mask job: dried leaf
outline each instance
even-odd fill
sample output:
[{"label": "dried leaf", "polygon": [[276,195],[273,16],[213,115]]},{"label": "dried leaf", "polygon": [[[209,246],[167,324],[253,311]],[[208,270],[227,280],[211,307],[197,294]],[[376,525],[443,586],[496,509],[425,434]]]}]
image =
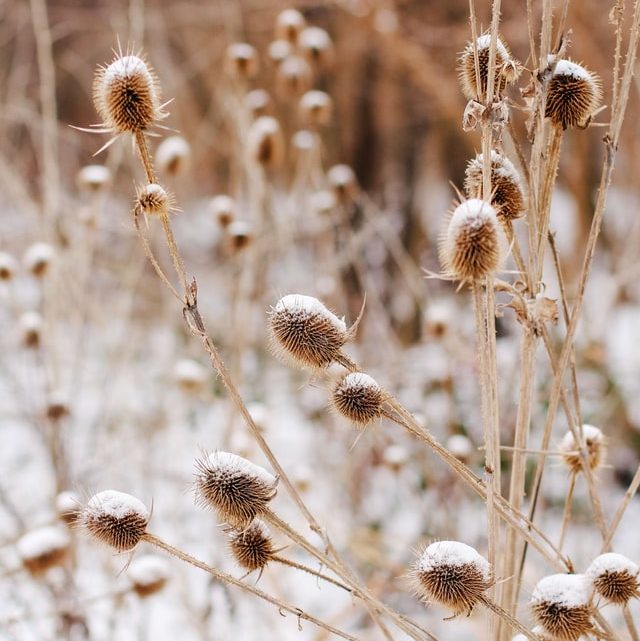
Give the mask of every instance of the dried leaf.
[{"label": "dried leaf", "polygon": [[474,130],[478,125],[484,114],[486,109],[482,104],[474,100],[470,100],[466,105],[463,116],[463,131],[468,132]]}]

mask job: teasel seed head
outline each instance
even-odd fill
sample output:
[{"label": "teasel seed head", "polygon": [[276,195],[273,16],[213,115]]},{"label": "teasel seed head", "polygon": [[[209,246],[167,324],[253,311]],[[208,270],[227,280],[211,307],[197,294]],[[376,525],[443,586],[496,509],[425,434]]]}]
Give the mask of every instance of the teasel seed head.
[{"label": "teasel seed head", "polygon": [[227,230],[231,250],[236,253],[244,250],[252,243],[254,235],[252,226],[248,221],[240,220],[235,220],[228,225]]},{"label": "teasel seed head", "polygon": [[327,173],[327,180],[332,189],[337,200],[342,203],[347,203],[352,201],[357,197],[359,189],[356,175],[352,168],[345,164],[339,164],[331,167]]},{"label": "teasel seed head", "polygon": [[278,66],[292,54],[293,48],[290,42],[283,40],[275,40],[270,43],[268,50],[269,59]]},{"label": "teasel seed head", "polygon": [[24,567],[34,576],[39,576],[51,568],[62,564],[66,558],[71,542],[67,529],[60,526],[46,526],[31,531],[23,535],[16,544],[17,552]]},{"label": "teasel seed head", "polygon": [[96,165],[88,165],[80,169],[77,175],[76,181],[79,188],[84,191],[95,193],[103,191],[111,183],[111,172],[107,166],[94,164]]},{"label": "teasel seed head", "polygon": [[70,415],[69,399],[68,395],[59,389],[57,389],[52,391],[49,395],[46,408],[46,416],[52,421],[58,421]]},{"label": "teasel seed head", "polygon": [[22,333],[22,341],[25,347],[32,348],[36,348],[40,346],[42,340],[43,322],[42,316],[37,312],[24,312],[20,317],[20,325]]},{"label": "teasel seed head", "polygon": [[154,183],[150,183],[140,187],[137,192],[134,206],[139,213],[151,216],[158,216],[162,214],[167,214],[172,208],[173,198],[161,185]]},{"label": "teasel seed head", "polygon": [[255,518],[266,511],[268,502],[276,495],[277,478],[263,468],[237,455],[221,451],[216,451],[196,460],[196,471],[194,487],[197,502],[203,506],[213,508],[223,520],[233,527],[240,529],[246,528]]},{"label": "teasel seed head", "polygon": [[224,194],[220,194],[211,198],[209,205],[209,210],[221,228],[227,228],[235,218],[236,214],[236,204],[234,199],[229,196]]},{"label": "teasel seed head", "polygon": [[592,581],[596,593],[608,601],[615,604],[624,605],[633,598],[637,598],[640,594],[640,584],[638,578],[640,570],[638,565],[623,555],[612,553],[605,553],[595,558],[585,573]]},{"label": "teasel seed head", "polygon": [[36,277],[41,278],[47,273],[54,258],[55,253],[53,248],[50,244],[42,242],[36,242],[28,247],[23,258],[23,263],[26,270]]},{"label": "teasel seed head", "polygon": [[[525,204],[521,180],[515,167],[511,161],[501,154],[492,149],[491,154],[491,205],[495,208],[499,221],[511,221],[524,216]],[[482,195],[483,181],[483,154],[478,154],[475,158],[469,161],[466,168],[464,186],[467,198],[478,198]]]},{"label": "teasel seed head", "polygon": [[308,296],[293,294],[282,297],[270,311],[270,325],[273,345],[277,354],[303,368],[325,368],[335,361],[350,336],[344,321],[332,313],[318,299]]},{"label": "teasel seed head", "polygon": [[[600,429],[594,426],[585,423],[582,427],[582,434],[585,442],[588,462],[590,470],[598,469],[604,458],[606,447],[604,435]],[[563,460],[573,473],[578,473],[582,468],[582,460],[578,451],[580,446],[576,441],[572,432],[568,431],[563,438],[560,444],[560,449],[563,453]]]},{"label": "teasel seed head", "polygon": [[253,118],[257,118],[260,116],[266,115],[271,102],[271,97],[267,91],[263,89],[254,89],[246,94],[244,98],[244,104],[250,114]]},{"label": "teasel seed head", "polygon": [[306,27],[306,21],[303,15],[297,9],[285,9],[276,17],[276,38],[296,44],[300,32]]},{"label": "teasel seed head", "polygon": [[316,90],[312,90],[305,93],[302,97],[299,105],[300,111],[303,121],[307,124],[315,126],[326,125],[330,123],[333,107],[333,102],[330,96],[325,92]]},{"label": "teasel seed head", "polygon": [[149,129],[158,121],[166,117],[160,102],[160,88],[154,72],[144,59],[138,56],[117,54],[113,62],[107,66],[99,67],[94,78],[93,91],[94,105],[106,128],[110,129],[116,134],[128,132],[133,134]]},{"label": "teasel seed head", "polygon": [[174,379],[178,385],[185,393],[192,394],[196,394],[203,391],[206,385],[208,379],[207,370],[197,361],[190,359],[181,359],[175,363],[173,373]]},{"label": "teasel seed head", "polygon": [[62,491],[57,496],[55,500],[55,508],[59,519],[68,525],[73,525],[76,521],[80,512],[81,505],[79,497],[76,493],[69,491]]},{"label": "teasel seed head", "polygon": [[294,97],[299,96],[305,92],[311,87],[313,76],[313,72],[311,67],[305,59],[296,55],[290,55],[285,58],[278,67],[276,79],[280,93],[286,97]]},{"label": "teasel seed head", "polygon": [[233,43],[227,48],[226,57],[226,65],[228,73],[233,77],[237,79],[249,79],[255,76],[259,67],[257,52],[253,46],[247,43],[237,42],[239,43]]},{"label": "teasel seed head", "polygon": [[247,142],[250,156],[252,160],[265,168],[276,168],[281,164],[284,154],[284,143],[281,128],[278,120],[270,116],[261,116],[252,123],[249,129]]},{"label": "teasel seed head", "polygon": [[[520,71],[520,65],[511,55],[507,47],[499,37],[496,44],[494,91],[495,98],[501,96],[507,83],[513,82],[518,78]],[[460,56],[458,71],[460,84],[464,95],[467,100],[477,100],[477,88],[474,46],[472,42],[469,42]],[[489,33],[477,38],[478,63],[480,75],[480,99],[483,100],[487,90],[488,70],[489,62],[491,37]]]},{"label": "teasel seed head", "polygon": [[269,530],[263,522],[256,518],[248,527],[240,530],[232,530],[229,535],[229,546],[233,556],[240,567],[248,571],[252,571],[264,568],[268,562],[274,558],[275,552]]},{"label": "teasel seed head", "polygon": [[396,473],[400,471],[410,459],[410,453],[406,448],[398,444],[391,444],[385,448],[382,454],[382,461],[390,470]]},{"label": "teasel seed head", "polygon": [[447,439],[446,446],[449,451],[459,460],[467,465],[471,462],[474,452],[473,444],[469,438],[462,434],[454,434]]},{"label": "teasel seed head", "polygon": [[299,49],[314,67],[320,69],[326,68],[332,64],[334,57],[334,53],[332,41],[327,31],[318,27],[306,27],[300,34],[298,42]]},{"label": "teasel seed head", "polygon": [[7,281],[11,280],[14,276],[17,268],[17,263],[14,257],[10,254],[6,252],[0,252],[0,281]]},{"label": "teasel seed head", "polygon": [[535,618],[542,628],[554,639],[558,641],[577,641],[582,635],[591,631],[593,627],[592,621],[593,609],[591,602],[593,591],[593,584],[587,576],[579,574],[555,574],[544,578],[538,582],[531,598],[531,607]]},{"label": "teasel seed head", "polygon": [[364,427],[382,415],[383,405],[386,399],[385,392],[371,376],[361,372],[351,372],[342,377],[332,391],[332,405],[339,413],[360,428]]},{"label": "teasel seed head", "polygon": [[81,510],[78,516],[77,523],[93,537],[121,552],[134,549],[145,534],[150,516],[148,509],[140,500],[128,494],[112,490],[106,490],[95,494]]},{"label": "teasel seed head", "polygon": [[145,598],[154,594],[162,590],[167,583],[170,577],[170,571],[169,566],[166,560],[156,555],[147,554],[133,559],[127,569],[127,573],[132,585],[134,591],[140,598]]},{"label": "teasel seed head", "polygon": [[462,202],[454,211],[449,221],[446,231],[441,239],[439,251],[442,266],[446,275],[460,281],[473,281],[492,274],[500,268],[502,253],[499,227],[495,210],[488,202],[478,199],[469,199]]},{"label": "teasel seed head", "polygon": [[412,573],[417,594],[425,602],[434,601],[451,610],[454,616],[461,614],[468,614],[481,599],[485,591],[493,584],[493,580],[490,563],[473,548],[457,541],[438,541],[427,547],[414,565]]},{"label": "teasel seed head", "polygon": [[189,144],[182,136],[169,136],[161,142],[157,149],[155,157],[156,164],[160,172],[170,176],[175,176],[184,172],[188,167],[190,161],[191,149]]},{"label": "teasel seed head", "polygon": [[569,60],[560,59],[556,64],[547,87],[545,114],[555,125],[564,129],[571,127],[581,127],[586,125],[590,117],[600,104],[602,94],[600,80],[597,76],[582,66]]}]

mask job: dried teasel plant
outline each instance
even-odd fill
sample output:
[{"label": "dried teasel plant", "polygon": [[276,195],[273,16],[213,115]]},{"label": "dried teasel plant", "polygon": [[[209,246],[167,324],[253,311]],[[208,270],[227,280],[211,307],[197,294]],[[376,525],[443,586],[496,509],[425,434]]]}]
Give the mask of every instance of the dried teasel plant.
[{"label": "dried teasel plant", "polygon": [[62,564],[67,557],[71,544],[71,540],[67,530],[61,526],[45,526],[26,533],[16,542],[16,548],[22,564],[32,575],[37,576],[44,574],[48,570]]},{"label": "dried teasel plant", "polygon": [[640,582],[638,576],[640,569],[637,564],[621,554],[613,553],[605,553],[595,558],[589,566],[585,574],[591,579],[596,593],[607,601],[620,605],[626,605],[631,599],[640,597]]},{"label": "dried teasel plant", "polygon": [[276,553],[273,544],[270,533],[266,525],[258,519],[254,519],[247,527],[239,530],[232,530],[229,534],[229,548],[235,560],[240,567],[250,572],[256,570],[262,570],[269,562],[273,560]]},{"label": "dried teasel plant", "polygon": [[331,402],[336,411],[360,428],[365,427],[384,413],[383,406],[387,396],[384,391],[372,377],[362,372],[351,372],[342,377],[333,388],[331,395]]},{"label": "dried teasel plant", "polygon": [[133,591],[141,598],[145,598],[161,591],[166,585],[171,575],[168,563],[162,558],[155,555],[147,554],[133,559],[127,568],[127,574],[131,582]]},{"label": "dried teasel plant", "polygon": [[[592,425],[584,424],[581,431],[586,447],[588,465],[590,470],[596,470],[602,463],[605,455],[606,447],[605,437],[600,429]],[[560,444],[560,451],[563,452],[563,460],[572,473],[577,473],[581,471],[583,467],[583,462],[579,450],[579,446],[572,431],[568,431],[563,438]]]}]

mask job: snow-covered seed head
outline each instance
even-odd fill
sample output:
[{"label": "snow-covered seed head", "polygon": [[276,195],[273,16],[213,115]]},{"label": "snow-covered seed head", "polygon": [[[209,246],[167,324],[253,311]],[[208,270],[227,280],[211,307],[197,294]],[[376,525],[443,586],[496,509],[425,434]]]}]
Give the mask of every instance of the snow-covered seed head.
[{"label": "snow-covered seed head", "polygon": [[586,575],[592,580],[596,593],[608,601],[614,603],[624,605],[631,599],[639,596],[640,584],[638,578],[640,570],[638,565],[623,555],[612,553],[605,553],[595,558],[586,571]]},{"label": "snow-covered seed head", "polygon": [[[582,433],[586,447],[587,457],[589,468],[593,470],[597,469],[603,460],[605,452],[605,439],[602,432],[599,428],[585,423],[582,427]],[[579,445],[574,436],[572,431],[568,431],[563,438],[560,444],[560,449],[563,453],[563,460],[573,473],[578,473],[582,468],[583,463],[579,451]]]},{"label": "snow-covered seed head", "polygon": [[[525,204],[521,181],[518,173],[512,162],[500,153],[491,150],[491,203],[494,208],[499,219],[503,221],[510,221],[524,216]],[[466,168],[464,186],[467,198],[478,198],[482,195],[483,181],[483,154],[478,154],[474,159],[470,160]]]},{"label": "snow-covered seed head", "polygon": [[235,220],[227,228],[228,235],[230,246],[233,252],[238,252],[247,248],[251,243],[253,239],[253,229],[251,225],[248,221],[240,220]]},{"label": "snow-covered seed head", "polygon": [[78,495],[70,491],[63,491],[58,494],[55,500],[55,507],[57,515],[62,521],[68,525],[71,525],[75,523],[80,512],[81,504]]},{"label": "snow-covered seed head", "polygon": [[6,252],[0,252],[0,281],[7,281],[13,278],[15,274],[17,267],[17,263],[14,257],[10,254]]},{"label": "snow-covered seed head", "polygon": [[134,55],[118,55],[110,65],[99,67],[94,78],[93,97],[95,107],[103,121],[104,126],[118,133],[128,132],[134,133],[148,129],[157,121],[167,116],[161,110],[159,85],[152,69],[142,58]]},{"label": "snow-covered seed head", "polygon": [[216,220],[220,227],[225,228],[229,226],[236,216],[236,204],[233,198],[227,195],[221,194],[212,198],[209,204],[209,209],[211,213]]},{"label": "snow-covered seed head", "polygon": [[474,447],[469,438],[462,434],[455,434],[450,436],[446,443],[447,449],[459,460],[468,465],[474,455]]},{"label": "snow-covered seed head", "polygon": [[196,460],[196,471],[194,487],[196,496],[196,501],[204,506],[213,508],[223,520],[233,527],[242,529],[249,525],[255,517],[263,513],[267,508],[267,504],[276,494],[277,478],[263,468],[237,455],[221,451],[217,451]]},{"label": "snow-covered seed head", "polygon": [[138,499],[128,494],[112,490],[106,490],[94,495],[80,512],[76,522],[95,538],[121,552],[131,550],[139,543],[146,531],[150,515],[145,505]]},{"label": "snow-covered seed head", "polygon": [[439,251],[441,263],[446,274],[454,279],[464,281],[475,281],[491,274],[499,268],[501,261],[500,231],[495,210],[488,202],[478,199],[469,199],[464,201],[455,209],[440,243]]},{"label": "snow-covered seed head", "polygon": [[53,421],[57,421],[68,416],[70,411],[68,395],[61,390],[57,389],[51,392],[47,401],[46,414],[49,419]]},{"label": "snow-covered seed head", "polygon": [[252,117],[256,118],[263,115],[266,115],[268,107],[271,103],[271,97],[267,91],[263,89],[254,89],[246,94],[244,98],[244,105]]},{"label": "snow-covered seed head", "polygon": [[333,103],[331,98],[326,92],[315,90],[305,92],[300,101],[300,111],[303,121],[308,124],[316,126],[321,125],[325,125],[329,123],[332,115]]},{"label": "snow-covered seed head", "polygon": [[294,97],[299,96],[308,90],[312,84],[313,74],[312,68],[306,60],[300,56],[294,55],[289,55],[279,65],[276,78],[279,90],[284,96]]},{"label": "snow-covered seed head", "polygon": [[299,34],[306,27],[306,21],[303,15],[297,9],[285,9],[277,16],[275,28],[276,38],[290,42],[294,44],[297,42]]},{"label": "snow-covered seed head", "polygon": [[23,263],[26,270],[30,272],[33,276],[42,277],[46,274],[54,258],[54,249],[50,244],[42,242],[36,242],[28,247],[23,257]]},{"label": "snow-covered seed head", "polygon": [[339,164],[331,167],[327,173],[327,180],[333,191],[335,196],[338,201],[344,203],[352,201],[356,196],[358,192],[358,182],[354,171],[350,166],[343,164]]},{"label": "snow-covered seed head", "polygon": [[[498,37],[496,45],[494,89],[494,96],[499,97],[502,93],[507,83],[515,81],[519,74],[519,63],[513,59],[506,45]],[[478,98],[478,89],[476,75],[475,56],[473,43],[469,42],[460,56],[458,71],[460,84],[464,95],[468,100],[474,100]],[[487,89],[491,37],[488,33],[477,38],[478,65],[480,76],[480,99],[484,99]]]},{"label": "snow-covered seed head", "polygon": [[318,299],[308,296],[292,294],[280,299],[270,313],[270,324],[274,347],[279,354],[290,359],[301,367],[323,368],[335,361],[349,337],[345,322],[332,313]]},{"label": "snow-covered seed head", "polygon": [[111,173],[108,167],[101,165],[88,165],[80,169],[77,175],[76,180],[79,189],[90,192],[96,193],[101,191],[107,187],[111,180]]},{"label": "snow-covered seed head", "polygon": [[324,68],[328,66],[333,62],[334,56],[333,46],[331,38],[326,30],[318,27],[307,27],[300,33],[298,44],[300,50],[313,65],[318,68]]},{"label": "snow-covered seed head", "polygon": [[240,42],[231,44],[227,49],[226,56],[226,65],[228,73],[234,78],[243,79],[248,79],[254,77],[258,70],[258,57],[255,48],[249,44]]},{"label": "snow-covered seed head", "polygon": [[194,394],[202,391],[207,382],[207,370],[199,363],[191,359],[181,359],[175,363],[173,374],[174,379],[180,388],[187,393]]},{"label": "snow-covered seed head", "polygon": [[174,176],[184,172],[188,166],[190,158],[191,150],[189,143],[182,137],[177,135],[168,137],[161,142],[156,151],[155,159],[159,171],[167,175]]},{"label": "snow-covered seed head", "polygon": [[292,54],[293,47],[292,47],[291,43],[285,40],[278,39],[270,43],[268,50],[268,54],[273,63],[278,66]]},{"label": "snow-covered seed head", "polygon": [[306,129],[296,131],[292,138],[292,147],[301,154],[308,153],[317,147],[318,141],[317,137],[313,132]]},{"label": "snow-covered seed head", "polygon": [[420,556],[413,568],[413,576],[415,588],[419,597],[426,602],[434,601],[451,610],[454,615],[468,614],[481,599],[486,591],[493,583],[491,568],[487,560],[472,547],[456,541],[438,541],[428,546]]},{"label": "snow-covered seed head", "polygon": [[138,189],[135,202],[135,208],[142,214],[154,216],[168,213],[171,207],[171,197],[161,185],[154,183],[143,185]]},{"label": "snow-covered seed head", "polygon": [[133,589],[139,597],[144,598],[156,593],[160,591],[164,588],[170,577],[170,572],[169,565],[166,560],[158,556],[149,554],[134,558],[129,565],[127,569],[128,576],[132,584]]},{"label": "snow-covered seed head", "polygon": [[557,62],[548,84],[546,101],[545,114],[555,125],[564,129],[584,126],[594,111],[598,108],[602,95],[599,78],[582,66],[569,60],[562,59]]},{"label": "snow-covered seed head", "polygon": [[60,526],[46,526],[31,531],[23,535],[16,543],[16,549],[23,565],[30,573],[37,576],[42,574],[51,568],[62,564],[66,557],[71,543],[68,532]]},{"label": "snow-covered seed head", "polygon": [[261,116],[255,120],[249,128],[248,137],[248,147],[250,156],[252,160],[266,168],[273,168],[278,166],[282,161],[284,154],[284,143],[281,128],[278,120],[270,116]]},{"label": "snow-covered seed head", "polygon": [[558,641],[576,641],[583,635],[592,630],[592,620],[593,609],[591,602],[593,591],[593,584],[587,576],[579,574],[555,574],[544,578],[538,582],[531,598],[531,607],[535,618],[544,630],[554,639]]},{"label": "snow-covered seed head", "polygon": [[234,530],[230,532],[229,539],[229,546],[234,558],[241,568],[250,571],[263,568],[273,557],[275,553],[269,530],[263,522],[257,519],[247,527],[241,530]]},{"label": "snow-covered seed head", "polygon": [[392,444],[385,448],[382,454],[382,461],[388,468],[395,472],[400,471],[410,458],[410,453],[406,448],[398,444]]},{"label": "snow-covered seed head", "polygon": [[373,378],[364,373],[356,372],[345,375],[335,386],[332,393],[332,404],[338,412],[359,427],[363,427],[381,416],[385,395],[383,390]]},{"label": "snow-covered seed head", "polygon": [[36,348],[40,345],[42,339],[43,321],[42,316],[37,312],[25,312],[20,317],[20,324],[22,335],[22,341],[25,347]]}]

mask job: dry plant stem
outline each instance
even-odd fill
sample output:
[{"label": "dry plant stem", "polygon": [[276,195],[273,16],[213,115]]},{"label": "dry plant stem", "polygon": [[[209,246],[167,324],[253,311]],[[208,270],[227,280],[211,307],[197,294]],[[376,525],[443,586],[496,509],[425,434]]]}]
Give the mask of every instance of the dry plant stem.
[{"label": "dry plant stem", "polygon": [[[522,634],[532,641],[540,641],[538,637],[534,634],[514,617],[501,607],[490,599],[484,596],[480,599],[484,606],[499,617],[501,621],[514,630]],[[505,632],[509,635],[509,628]]]},{"label": "dry plant stem", "polygon": [[616,39],[614,57],[614,61],[612,87],[612,104],[616,104],[618,98],[622,47],[623,27],[625,4],[624,0],[617,0],[614,7],[615,17]]},{"label": "dry plant stem", "polygon": [[557,549],[562,550],[571,515],[572,506],[577,474],[572,471],[570,475],[569,485],[565,499],[565,504],[563,513],[563,517],[560,535]]},{"label": "dry plant stem", "polygon": [[623,616],[632,641],[640,641],[640,638],[631,613],[627,604],[622,607]]},{"label": "dry plant stem", "polygon": [[144,535],[143,540],[183,561],[209,573],[221,582],[237,587],[274,605],[279,609],[293,614],[300,620],[305,620],[338,636],[349,641],[358,641],[356,638],[308,614],[299,608],[270,595],[251,585],[243,582],[207,564],[169,544],[152,534],[148,533]]},{"label": "dry plant stem", "polygon": [[146,175],[149,184],[156,183],[156,178],[153,163],[144,132],[142,129],[135,132],[134,138]]},{"label": "dry plant stem", "polygon": [[612,520],[608,531],[602,546],[601,553],[610,551],[612,539],[617,531],[626,509],[640,487],[640,467],[639,465],[630,484],[625,493],[625,495]]},{"label": "dry plant stem", "polygon": [[334,585],[348,592],[353,593],[353,589],[338,581],[313,569],[285,558],[276,555],[276,556],[271,557],[271,560],[280,564],[303,571],[307,573]]}]

